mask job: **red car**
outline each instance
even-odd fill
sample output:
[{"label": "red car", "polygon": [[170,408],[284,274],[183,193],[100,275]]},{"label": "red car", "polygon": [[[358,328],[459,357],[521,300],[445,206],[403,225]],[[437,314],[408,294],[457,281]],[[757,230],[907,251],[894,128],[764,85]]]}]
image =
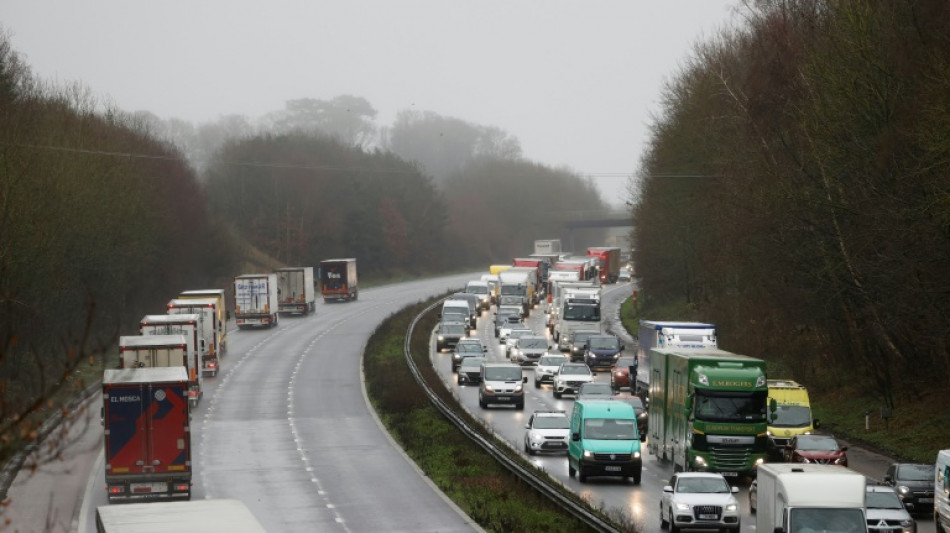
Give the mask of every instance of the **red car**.
[{"label": "red car", "polygon": [[784,454],[785,462],[824,464],[848,466],[846,451],[848,446],[841,446],[832,435],[799,435],[794,437],[786,447]]},{"label": "red car", "polygon": [[627,388],[634,392],[629,377],[629,367],[634,364],[634,356],[621,356],[610,371],[610,384],[612,389],[616,392],[623,388]]}]

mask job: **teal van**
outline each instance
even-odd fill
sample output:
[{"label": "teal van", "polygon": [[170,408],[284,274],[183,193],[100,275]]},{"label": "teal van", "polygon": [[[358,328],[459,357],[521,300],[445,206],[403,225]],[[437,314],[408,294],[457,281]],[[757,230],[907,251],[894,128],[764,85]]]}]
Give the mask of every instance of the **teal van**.
[{"label": "teal van", "polygon": [[568,450],[568,474],[572,477],[577,473],[580,482],[585,482],[588,476],[615,476],[631,478],[635,484],[640,484],[642,467],[641,449],[635,412],[632,406],[625,402],[608,399],[575,401],[571,419],[570,440]]}]

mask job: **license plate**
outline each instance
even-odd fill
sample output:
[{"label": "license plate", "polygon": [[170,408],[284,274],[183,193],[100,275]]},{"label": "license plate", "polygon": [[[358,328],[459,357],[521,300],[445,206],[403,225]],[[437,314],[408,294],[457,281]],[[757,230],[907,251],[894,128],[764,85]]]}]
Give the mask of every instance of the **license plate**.
[{"label": "license plate", "polygon": [[158,482],[154,483],[134,483],[129,486],[132,493],[163,493],[168,491],[167,483]]},{"label": "license plate", "polygon": [[617,472],[621,471],[621,467],[619,466],[606,466],[605,469],[606,471]]},{"label": "license plate", "polygon": [[918,501],[921,503],[932,503],[934,502],[934,498],[920,498]]},{"label": "license plate", "polygon": [[501,397],[497,399],[499,400],[497,401],[504,402],[509,401],[512,399],[508,397]]},{"label": "license plate", "polygon": [[737,477],[739,473],[735,472],[720,472],[721,475],[725,477]]},{"label": "license plate", "polygon": [[699,519],[708,520],[714,520],[718,519],[717,515],[713,514],[699,514],[698,517]]}]

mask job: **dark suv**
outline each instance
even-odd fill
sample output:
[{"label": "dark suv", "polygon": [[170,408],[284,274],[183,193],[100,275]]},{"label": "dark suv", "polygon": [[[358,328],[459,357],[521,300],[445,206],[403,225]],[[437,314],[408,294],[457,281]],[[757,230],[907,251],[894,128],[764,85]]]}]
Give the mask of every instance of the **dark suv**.
[{"label": "dark suv", "polygon": [[593,371],[599,368],[603,368],[609,370],[616,364],[622,351],[624,350],[624,346],[618,337],[611,335],[593,335],[587,339],[584,355],[584,360]]},{"label": "dark suv", "polygon": [[889,466],[883,478],[884,484],[894,487],[899,497],[910,513],[919,513],[933,509],[934,503],[934,492],[935,464],[894,463]]},{"label": "dark suv", "polygon": [[437,352],[445,348],[451,348],[455,346],[461,338],[468,337],[469,333],[467,325],[463,323],[451,322],[443,322],[439,324],[437,331]]}]

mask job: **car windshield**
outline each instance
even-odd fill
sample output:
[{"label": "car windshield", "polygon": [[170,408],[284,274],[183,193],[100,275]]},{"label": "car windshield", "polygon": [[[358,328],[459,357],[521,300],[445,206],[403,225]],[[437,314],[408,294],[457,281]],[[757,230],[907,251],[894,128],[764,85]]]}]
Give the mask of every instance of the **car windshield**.
[{"label": "car windshield", "polygon": [[475,353],[479,354],[483,353],[482,346],[477,344],[471,343],[467,343],[463,344],[459,344],[456,349],[461,353]]},{"label": "car windshield", "polygon": [[636,438],[636,422],[632,419],[606,419],[590,418],[585,420],[584,425],[584,436],[587,439],[600,440],[631,440]]},{"label": "car windshield", "polygon": [[590,369],[585,365],[563,365],[560,370],[560,374],[569,375],[590,375]]},{"label": "car windshield", "polygon": [[510,324],[520,324],[521,320],[519,316],[515,315],[509,315],[507,319],[507,323]]},{"label": "car windshield", "polygon": [[547,342],[546,338],[540,337],[527,337],[519,339],[518,347],[522,349],[547,349]]},{"label": "car windshield", "polygon": [[613,392],[609,384],[603,383],[592,383],[588,384],[584,384],[579,391],[583,395],[595,395],[612,396]]},{"label": "car windshield", "polygon": [[904,509],[903,505],[895,492],[888,490],[890,491],[868,491],[866,495],[866,507],[870,509]]},{"label": "car windshield", "polygon": [[467,293],[479,295],[486,294],[489,292],[487,286],[469,286],[466,290]]},{"label": "car windshield", "polygon": [[767,391],[760,391],[751,393],[726,391],[713,391],[706,389],[697,389],[694,404],[694,415],[699,420],[715,422],[766,422],[766,409]]},{"label": "car windshield", "polygon": [[596,334],[592,332],[575,332],[573,336],[573,340],[574,344],[578,344],[578,345],[586,343],[590,337]]},{"label": "car windshield", "polygon": [[516,306],[502,306],[498,308],[498,313],[501,314],[512,315],[510,314],[520,315],[521,312],[521,308]]},{"label": "car windshield", "polygon": [[468,357],[463,359],[460,368],[467,370],[479,369],[482,362],[484,362],[484,357]]},{"label": "car windshield", "polygon": [[565,416],[534,416],[533,427],[536,429],[569,429],[569,419]]},{"label": "car windshield", "polygon": [[464,334],[466,330],[466,326],[462,324],[443,324],[441,331],[448,334]]},{"label": "car windshield", "polygon": [[531,330],[523,329],[512,329],[508,337],[513,341],[532,334],[533,333]]},{"label": "car windshield", "polygon": [[800,450],[827,451],[837,451],[839,447],[838,443],[832,438],[813,436],[799,436],[797,439],[796,448]]},{"label": "car windshield", "polygon": [[713,477],[687,477],[679,479],[675,491],[681,493],[731,493],[731,489],[728,483],[723,478]]},{"label": "car windshield", "polygon": [[612,337],[603,337],[595,336],[588,339],[588,348],[595,350],[619,350],[619,339]]},{"label": "car windshield", "polygon": [[562,356],[542,356],[539,362],[539,366],[558,366],[565,362],[567,358]]},{"label": "car windshield", "polygon": [[934,481],[935,467],[934,465],[909,465],[899,465],[897,473],[897,479],[911,481]]},{"label": "car windshield", "polygon": [[620,357],[617,361],[617,369],[626,369],[631,366],[634,366],[634,358],[631,356]]},{"label": "car windshield", "polygon": [[522,378],[521,367],[487,367],[485,370],[484,379],[488,381],[521,381]]}]

